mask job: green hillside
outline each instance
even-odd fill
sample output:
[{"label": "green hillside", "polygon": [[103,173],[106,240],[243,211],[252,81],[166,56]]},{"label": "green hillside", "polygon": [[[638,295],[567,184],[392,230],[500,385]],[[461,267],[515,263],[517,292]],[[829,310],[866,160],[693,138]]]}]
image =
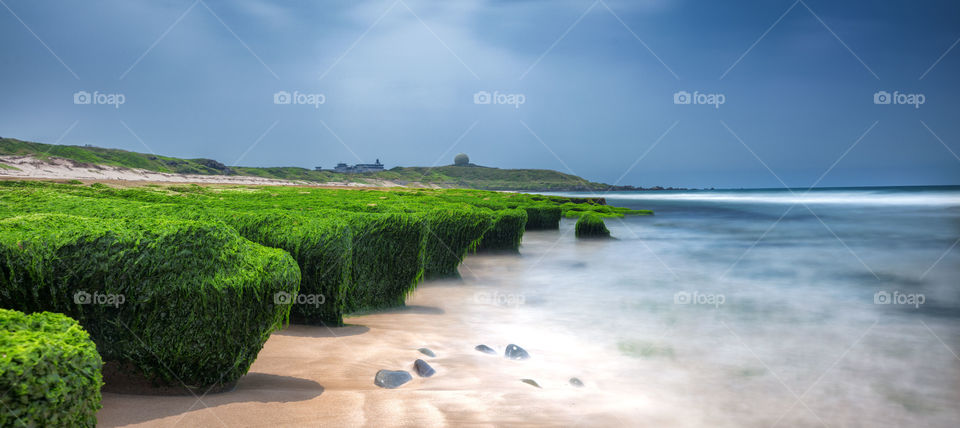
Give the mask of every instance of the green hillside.
[{"label": "green hillside", "polygon": [[606,190],[609,186],[602,183],[590,182],[577,176],[550,170],[528,169],[501,169],[474,165],[427,167],[396,167],[390,170],[376,173],[348,174],[313,170],[296,167],[230,167],[211,159],[186,159],[89,146],[55,145],[23,141],[9,138],[0,138],[0,156],[14,155],[35,157],[44,160],[56,157],[83,163],[135,168],[168,173],[211,175],[239,175],[288,180],[299,180],[313,182],[367,182],[371,179],[393,180],[404,184],[414,182],[449,187],[468,188],[488,190],[522,190],[527,191],[550,190]]}]

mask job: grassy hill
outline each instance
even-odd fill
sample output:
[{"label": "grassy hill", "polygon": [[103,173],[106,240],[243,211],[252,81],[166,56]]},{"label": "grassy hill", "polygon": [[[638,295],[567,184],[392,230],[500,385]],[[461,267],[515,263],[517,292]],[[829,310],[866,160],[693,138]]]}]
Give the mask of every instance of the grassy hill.
[{"label": "grassy hill", "polygon": [[30,156],[43,160],[58,157],[82,163],[142,169],[159,172],[184,174],[250,176],[287,180],[299,180],[313,182],[367,182],[372,179],[392,180],[404,184],[414,182],[450,187],[496,190],[544,191],[549,190],[605,190],[610,187],[606,184],[587,181],[577,176],[551,170],[529,169],[502,169],[479,166],[397,167],[387,171],[374,173],[348,174],[294,167],[230,167],[211,159],[186,159],[89,146],[55,145],[23,141],[9,138],[0,138],[0,156]]}]

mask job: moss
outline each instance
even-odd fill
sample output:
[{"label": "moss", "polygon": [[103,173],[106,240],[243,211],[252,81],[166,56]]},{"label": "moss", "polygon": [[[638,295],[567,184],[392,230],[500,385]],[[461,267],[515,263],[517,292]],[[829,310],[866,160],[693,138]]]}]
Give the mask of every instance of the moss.
[{"label": "moss", "polygon": [[496,211],[492,226],[484,235],[476,249],[478,251],[518,251],[521,243],[527,220],[527,212],[522,209],[508,210]]},{"label": "moss", "polygon": [[467,207],[460,208],[452,207],[429,211],[426,216],[429,229],[427,239],[425,259],[425,270],[424,274],[426,279],[447,277],[459,275],[457,269],[468,250],[477,246],[487,230],[491,228],[493,216],[491,212]]},{"label": "moss", "polygon": [[0,309],[0,391],[5,391],[0,397],[0,426],[67,426],[96,427],[96,413],[101,407],[102,361],[87,333],[76,321],[60,314],[46,312],[27,315],[17,311]]},{"label": "moss", "polygon": [[63,313],[77,319],[92,336],[104,360],[135,366],[143,376],[160,384],[195,387],[227,384],[244,375],[271,332],[287,321],[291,305],[274,303],[277,293],[296,294],[301,277],[295,261],[284,251],[263,247],[240,237],[235,231],[220,225],[179,220],[106,220],[58,214],[36,214],[0,220],[0,306],[31,312],[48,310]]},{"label": "moss", "polygon": [[562,216],[562,210],[561,206],[542,204],[538,204],[521,207],[527,212],[528,219],[526,223],[526,230],[549,230],[558,229],[560,220]]},{"label": "moss", "polygon": [[217,218],[232,226],[244,237],[260,244],[285,250],[297,261],[301,274],[299,293],[303,298],[291,297],[295,303],[291,311],[291,322],[299,324],[316,324],[341,326],[350,278],[352,261],[353,232],[346,221],[335,216],[321,217],[294,212],[277,210],[266,210],[249,213],[244,212],[208,211],[204,215]]},{"label": "moss", "polygon": [[594,213],[588,213],[580,217],[575,226],[575,233],[577,238],[605,238],[610,236],[610,232],[605,225],[602,217]]},{"label": "moss", "polygon": [[421,216],[406,214],[355,214],[347,216],[353,228],[352,279],[345,304],[346,312],[353,312],[373,310],[402,306],[407,296],[412,292],[423,276],[425,250],[427,238],[427,224]]},{"label": "moss", "polygon": [[[291,313],[295,322],[340,324],[344,311],[398,305],[419,279],[418,269],[430,278],[455,275],[465,253],[471,250],[499,250],[518,251],[525,229],[555,228],[563,212],[591,213],[599,216],[620,215],[631,210],[597,204],[594,199],[576,203],[564,197],[458,189],[363,189],[351,190],[264,186],[213,186],[179,185],[127,188],[113,188],[104,185],[82,186],[28,182],[0,182],[0,218],[30,213],[66,213],[99,218],[146,219],[157,217],[219,222],[240,232],[242,236],[260,244],[285,250],[295,258],[302,273],[301,293],[324,295],[324,306],[302,314],[298,308]],[[425,231],[384,229],[367,237],[367,223],[348,221],[356,214],[400,214],[414,217],[427,226]],[[403,249],[404,268],[390,265],[389,252]],[[354,255],[357,245],[363,245],[368,256]],[[531,215],[536,216],[538,227],[526,226]],[[328,230],[327,221],[347,223]],[[413,252],[424,238],[423,255]],[[329,248],[324,243],[334,236],[338,237]],[[389,275],[392,279],[378,279],[375,275]],[[347,276],[345,286],[336,280]],[[413,239],[401,244],[390,241]]]}]

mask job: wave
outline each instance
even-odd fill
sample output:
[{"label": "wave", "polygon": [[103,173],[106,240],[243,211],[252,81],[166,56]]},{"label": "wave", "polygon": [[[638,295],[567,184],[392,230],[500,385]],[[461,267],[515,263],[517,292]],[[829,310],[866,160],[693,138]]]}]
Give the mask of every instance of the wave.
[{"label": "wave", "polygon": [[651,201],[675,201],[760,204],[824,204],[869,205],[922,206],[960,206],[960,191],[928,190],[906,191],[880,191],[872,190],[850,191],[812,190],[808,192],[804,190],[790,191],[786,190],[751,190],[735,191],[731,190],[709,191],[660,191],[638,192],[582,193],[564,193],[565,196],[590,197],[605,197],[609,199],[617,199]]}]

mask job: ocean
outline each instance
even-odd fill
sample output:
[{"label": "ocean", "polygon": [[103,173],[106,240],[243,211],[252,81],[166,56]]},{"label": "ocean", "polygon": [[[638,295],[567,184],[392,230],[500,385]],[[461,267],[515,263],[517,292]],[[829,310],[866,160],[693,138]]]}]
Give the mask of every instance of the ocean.
[{"label": "ocean", "polygon": [[559,193],[568,196],[604,196],[610,205],[653,210],[655,215],[605,220],[614,240],[576,240],[573,232],[574,220],[564,220],[559,231],[527,231],[520,255],[470,255],[460,269],[471,305],[457,306],[472,327],[467,335],[495,343],[522,343],[540,354],[538,374],[557,378],[538,381],[559,388],[571,375],[583,380],[587,392],[569,425],[588,424],[599,415],[612,415],[626,426],[669,424],[681,426],[955,426],[960,418],[960,229],[960,187],[895,187],[798,190],[745,190]]}]

